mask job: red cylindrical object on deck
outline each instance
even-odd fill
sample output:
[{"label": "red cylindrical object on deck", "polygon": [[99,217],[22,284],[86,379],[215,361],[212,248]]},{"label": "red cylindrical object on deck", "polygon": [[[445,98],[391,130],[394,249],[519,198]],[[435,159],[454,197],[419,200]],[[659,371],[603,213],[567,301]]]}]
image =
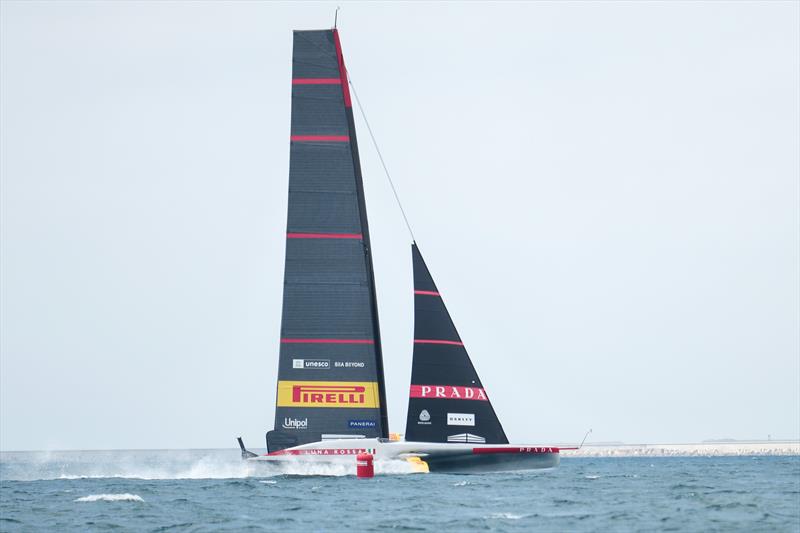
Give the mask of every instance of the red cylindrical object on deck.
[{"label": "red cylindrical object on deck", "polygon": [[369,453],[359,453],[356,458],[357,468],[357,478],[370,478],[374,477],[373,455]]}]

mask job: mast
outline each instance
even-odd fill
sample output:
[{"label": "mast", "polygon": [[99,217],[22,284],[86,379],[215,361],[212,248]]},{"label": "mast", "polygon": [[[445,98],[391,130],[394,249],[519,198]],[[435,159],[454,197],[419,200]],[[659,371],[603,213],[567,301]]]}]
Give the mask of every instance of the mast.
[{"label": "mast", "polygon": [[358,149],[346,72],[337,30],[294,31],[289,193],[283,308],[274,430],[266,434],[269,452],[334,436],[339,437],[389,437],[380,332],[369,233]]},{"label": "mast", "polygon": [[381,418],[382,438],[389,438],[388,423],[388,411],[386,401],[385,383],[379,322],[376,289],[371,249],[371,245],[359,153],[358,149],[352,104],[349,89],[347,73],[345,65],[338,30],[335,26],[333,33],[340,73],[345,109],[347,117],[356,186],[363,237],[367,276],[370,287],[370,296],[373,320],[373,336],[375,343],[375,359],[378,378]]}]

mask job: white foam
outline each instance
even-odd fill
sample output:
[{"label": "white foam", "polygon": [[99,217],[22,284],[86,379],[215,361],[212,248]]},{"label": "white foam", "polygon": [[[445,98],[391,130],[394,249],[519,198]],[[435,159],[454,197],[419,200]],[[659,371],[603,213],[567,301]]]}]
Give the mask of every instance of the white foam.
[{"label": "white foam", "polygon": [[[348,463],[331,463],[303,461],[300,457],[280,461],[268,462],[262,462],[252,466],[254,475],[261,477],[268,477],[280,475],[309,476],[352,476],[356,474],[356,468],[355,461]],[[404,460],[375,460],[374,465],[375,475],[401,475],[418,473],[414,465]]]},{"label": "white foam", "polygon": [[[144,451],[60,452],[4,452],[1,456],[4,479],[24,481],[51,479],[75,480],[88,479],[118,478],[152,480],[169,479],[229,479],[255,477],[264,478],[285,475],[308,476],[352,476],[356,474],[355,460],[339,464],[329,464],[297,460],[261,462],[242,461],[237,450],[179,451]],[[403,460],[376,460],[374,464],[376,475],[410,474],[416,473],[415,466]]]},{"label": "white foam", "polygon": [[139,495],[127,493],[121,494],[102,494],[90,495],[78,498],[74,502],[86,502],[109,501],[122,501],[145,502]]},{"label": "white foam", "polygon": [[494,513],[488,517],[490,518],[495,519],[517,520],[521,519],[525,515],[520,515],[506,512],[504,513]]},{"label": "white foam", "polygon": [[52,479],[74,480],[87,479],[120,478],[152,480],[167,479],[218,479],[241,478],[260,475],[256,466],[241,460],[238,453],[225,451],[110,451],[90,452],[19,452],[2,454],[5,478],[24,481]]}]

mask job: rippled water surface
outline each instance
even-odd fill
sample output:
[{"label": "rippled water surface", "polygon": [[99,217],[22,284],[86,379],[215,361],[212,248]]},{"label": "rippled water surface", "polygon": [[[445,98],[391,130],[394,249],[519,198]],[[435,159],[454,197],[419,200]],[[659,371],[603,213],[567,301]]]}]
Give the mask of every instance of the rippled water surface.
[{"label": "rippled water surface", "polygon": [[800,457],[564,458],[559,468],[546,472],[486,475],[407,474],[403,464],[378,465],[385,473],[370,480],[357,479],[348,468],[309,471],[298,465],[289,471],[253,470],[241,463],[236,450],[216,451],[0,453],[0,531],[35,531],[45,529],[99,531],[118,527],[147,531],[177,531],[256,530],[277,531],[408,530],[429,531],[502,530],[577,531],[800,531]]}]

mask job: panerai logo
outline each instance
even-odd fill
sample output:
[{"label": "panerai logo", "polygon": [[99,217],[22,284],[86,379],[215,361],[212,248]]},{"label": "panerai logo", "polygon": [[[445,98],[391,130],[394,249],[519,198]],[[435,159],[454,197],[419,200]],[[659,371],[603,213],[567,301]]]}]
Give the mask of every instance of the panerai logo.
[{"label": "panerai logo", "polygon": [[348,427],[352,429],[357,429],[374,428],[377,426],[376,421],[372,420],[348,420]]},{"label": "panerai logo", "polygon": [[431,417],[428,411],[426,410],[422,410],[419,415],[419,417],[418,424],[423,425],[430,425],[431,423],[430,421]]},{"label": "panerai logo", "polygon": [[308,422],[307,418],[301,419],[296,419],[288,417],[285,417],[283,422],[282,427],[286,429],[308,429]]}]

